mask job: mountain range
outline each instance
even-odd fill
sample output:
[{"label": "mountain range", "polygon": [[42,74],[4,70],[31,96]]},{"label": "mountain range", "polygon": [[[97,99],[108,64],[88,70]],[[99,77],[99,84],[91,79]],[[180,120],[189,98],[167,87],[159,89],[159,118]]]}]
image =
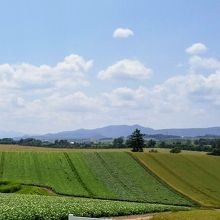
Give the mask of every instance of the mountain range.
[{"label": "mountain range", "polygon": [[139,125],[112,125],[108,126],[94,129],[80,129],[72,131],[64,131],[56,133],[50,133],[42,135],[32,136],[23,136],[26,137],[31,137],[42,140],[70,139],[94,139],[113,138],[122,136],[126,137],[132,133],[136,128],[141,130],[142,133],[149,135],[161,134],[164,135],[169,135],[185,137],[193,137],[210,135],[216,136],[220,136],[220,127],[198,128],[184,128],[162,129],[153,129],[148,127],[144,127]]}]

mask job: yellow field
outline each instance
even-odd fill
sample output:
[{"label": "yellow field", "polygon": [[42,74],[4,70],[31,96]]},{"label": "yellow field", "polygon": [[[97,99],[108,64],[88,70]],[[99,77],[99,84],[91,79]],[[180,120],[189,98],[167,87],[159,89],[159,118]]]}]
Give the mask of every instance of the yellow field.
[{"label": "yellow field", "polygon": [[220,220],[220,211],[216,210],[194,210],[192,211],[182,211],[171,213],[166,213],[158,214],[154,216],[153,216],[152,220]]},{"label": "yellow field", "polygon": [[199,202],[202,206],[213,207],[220,207],[220,157],[206,155],[198,153],[183,153],[179,154],[161,153],[135,153],[134,155],[153,172],[163,180],[171,186],[180,192],[193,200]]}]

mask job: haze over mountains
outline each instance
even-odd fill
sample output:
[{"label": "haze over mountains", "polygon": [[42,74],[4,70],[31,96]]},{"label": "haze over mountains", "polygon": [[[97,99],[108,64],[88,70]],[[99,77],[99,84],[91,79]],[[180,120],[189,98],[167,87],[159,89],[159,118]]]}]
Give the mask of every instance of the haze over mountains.
[{"label": "haze over mountains", "polygon": [[198,128],[182,128],[160,129],[153,129],[148,127],[144,127],[139,125],[111,125],[103,127],[94,129],[81,129],[70,131],[64,131],[55,133],[51,133],[40,135],[34,135],[24,134],[20,132],[10,131],[0,131],[0,138],[12,137],[15,138],[23,137],[24,138],[29,137],[33,137],[42,140],[68,139],[92,139],[113,138],[121,136],[126,137],[132,133],[136,128],[141,130],[142,133],[149,135],[154,135],[158,134],[167,135],[179,136],[190,137],[203,136],[207,135],[220,136],[220,127]]},{"label": "haze over mountains", "polygon": [[72,131],[66,131],[55,133],[50,133],[42,135],[34,136],[29,136],[27,137],[32,137],[43,140],[67,139],[92,139],[113,138],[123,136],[125,137],[131,134],[136,128],[141,130],[142,133],[150,135],[160,134],[165,135],[172,135],[177,136],[192,137],[209,135],[220,136],[220,127],[198,128],[188,128],[158,129],[158,130],[138,125],[112,125],[108,126],[94,129],[80,129]]}]

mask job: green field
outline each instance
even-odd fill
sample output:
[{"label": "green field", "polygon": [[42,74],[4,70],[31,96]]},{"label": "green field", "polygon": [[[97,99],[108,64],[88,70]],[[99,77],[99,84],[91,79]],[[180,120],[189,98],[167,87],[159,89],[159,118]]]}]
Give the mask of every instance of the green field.
[{"label": "green field", "polygon": [[67,152],[0,152],[0,179],[23,184],[30,184],[49,187],[59,194],[93,198],[100,198],[118,200],[133,201],[179,205],[193,205],[190,201],[180,195],[170,188],[160,182],[149,173],[129,154],[125,152],[73,152],[75,153]]},{"label": "green field", "polygon": [[100,200],[80,198],[70,198],[54,196],[25,195],[11,194],[0,194],[0,219],[5,220],[32,220],[36,219],[45,220],[54,220],[67,219],[68,214],[73,214],[76,216],[85,216],[92,217],[111,216],[126,215],[146,213],[167,211],[170,210],[176,211],[179,210],[186,210],[190,208],[170,206],[172,205],[149,204],[145,203],[125,202]]},{"label": "green field", "polygon": [[171,186],[182,193],[204,206],[211,207],[220,207],[220,157],[210,156],[202,154],[192,153],[193,154],[186,153],[177,154],[163,153],[145,153],[141,154],[134,154],[141,161],[152,171]]},{"label": "green field", "polygon": [[166,213],[158,214],[154,216],[153,216],[152,220],[220,220],[220,211],[214,210],[194,210],[192,211],[183,211],[171,213]]},{"label": "green field", "polygon": [[[0,219],[66,219],[68,213],[80,216],[91,216],[95,217],[139,214],[155,212],[169,211],[190,210],[186,207],[194,206],[200,204],[207,207],[220,207],[220,174],[219,170],[220,164],[220,157],[208,156],[203,153],[194,153],[185,152],[178,154],[171,154],[166,150],[161,151],[161,153],[133,153],[121,150],[90,150],[87,152],[84,150],[44,149],[30,148],[26,147],[21,149],[17,147],[10,146],[9,151],[4,145],[4,150],[0,151]],[[209,216],[211,220],[218,219],[219,212],[210,210],[183,211],[185,212],[166,213],[159,215],[155,215],[152,219],[199,219],[199,216]]]}]

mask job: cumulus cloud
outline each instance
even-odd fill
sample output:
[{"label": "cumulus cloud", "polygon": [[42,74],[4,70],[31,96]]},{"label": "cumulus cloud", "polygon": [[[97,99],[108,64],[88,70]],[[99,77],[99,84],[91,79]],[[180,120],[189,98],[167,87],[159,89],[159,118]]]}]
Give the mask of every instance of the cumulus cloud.
[{"label": "cumulus cloud", "polygon": [[141,87],[137,89],[133,89],[126,87],[121,87],[115,89],[109,93],[103,93],[102,96],[107,100],[106,104],[107,103],[114,107],[132,107],[130,108],[140,107],[140,105],[144,98],[146,91],[146,89],[142,87]]},{"label": "cumulus cloud", "polygon": [[66,57],[65,56],[64,60],[58,63],[54,66],[44,65],[37,66],[30,64],[26,63],[16,64],[0,64],[0,86],[1,90],[3,89],[26,90],[35,90],[50,89],[66,87],[73,87],[79,85],[88,85],[89,82],[86,79],[84,73],[91,68],[93,63],[92,60],[87,61],[83,58],[77,55],[70,55]]},{"label": "cumulus cloud", "polygon": [[206,47],[207,46],[201,43],[194,43],[194,44],[187,48],[186,49],[185,51],[190,54],[198,54],[206,52],[208,48]]},{"label": "cumulus cloud", "polygon": [[118,28],[114,30],[113,35],[114,38],[127,38],[134,35],[133,31],[131,29],[125,28]]},{"label": "cumulus cloud", "polygon": [[[128,124],[137,123],[157,127],[179,127],[202,126],[212,125],[220,123],[219,117],[217,117],[220,113],[220,60],[210,57],[202,57],[198,55],[193,55],[189,57],[188,70],[185,74],[175,75],[160,83],[153,85],[147,85],[145,80],[152,74],[152,70],[137,60],[124,59],[119,61],[99,72],[98,77],[103,80],[112,78],[127,79],[131,79],[127,86],[117,87],[112,87],[107,91],[102,89],[98,92],[94,90],[93,86],[97,86],[97,84],[91,84],[87,79],[87,75],[93,64],[92,60],[88,60],[78,55],[71,55],[66,57],[61,61],[54,65],[35,65],[26,63],[16,64],[0,64],[0,119],[2,127],[10,129],[14,128],[17,130],[34,133],[40,131],[44,132],[71,129],[88,126],[91,127],[96,127],[108,124],[117,124],[124,123]],[[104,86],[108,82],[102,82]],[[206,72],[202,73],[205,68]],[[132,80],[136,80],[134,84]]]},{"label": "cumulus cloud", "polygon": [[195,55],[189,58],[189,64],[192,70],[193,69],[220,69],[220,61],[214,58],[206,58]]},{"label": "cumulus cloud", "polygon": [[71,94],[62,95],[58,94],[54,94],[50,96],[45,98],[44,101],[45,105],[47,102],[48,107],[53,111],[55,110],[62,111],[67,112],[65,111],[76,112],[91,112],[95,110],[97,112],[98,108],[100,108],[101,110],[102,104],[101,106],[101,101],[95,97],[90,97],[81,91],[77,91]]},{"label": "cumulus cloud", "polygon": [[86,75],[93,65],[93,60],[87,60],[78,55],[72,54],[67,56],[61,61],[54,65],[39,65],[39,66],[27,63],[15,64],[1,64],[0,67],[0,120],[7,123],[10,119],[13,125],[13,121],[17,124],[20,119],[23,119],[22,125],[29,119],[32,125],[37,118],[39,123],[41,120],[45,122],[51,119],[52,115],[55,115],[64,110],[69,111],[70,109],[76,112],[77,108],[82,110],[87,108],[86,103],[91,106],[94,101],[78,90],[90,84]]},{"label": "cumulus cloud", "polygon": [[114,78],[135,79],[140,80],[149,78],[153,72],[152,69],[148,68],[143,64],[139,61],[137,60],[123,59],[125,60],[121,60],[103,70],[98,73],[98,78],[103,80],[113,78]]},{"label": "cumulus cloud", "polygon": [[120,115],[122,118],[127,116],[127,120],[135,122],[140,121],[146,122],[148,124],[158,125],[159,127],[164,126],[178,126],[182,127],[187,126],[204,126],[204,122],[213,124],[220,123],[217,116],[220,112],[219,110],[220,104],[220,69],[208,75],[205,75],[193,73],[182,75],[173,76],[162,83],[149,87],[140,86],[136,88],[122,87],[114,89],[111,91],[103,93],[102,96],[105,100],[105,105],[107,105],[111,111],[111,114]]}]

